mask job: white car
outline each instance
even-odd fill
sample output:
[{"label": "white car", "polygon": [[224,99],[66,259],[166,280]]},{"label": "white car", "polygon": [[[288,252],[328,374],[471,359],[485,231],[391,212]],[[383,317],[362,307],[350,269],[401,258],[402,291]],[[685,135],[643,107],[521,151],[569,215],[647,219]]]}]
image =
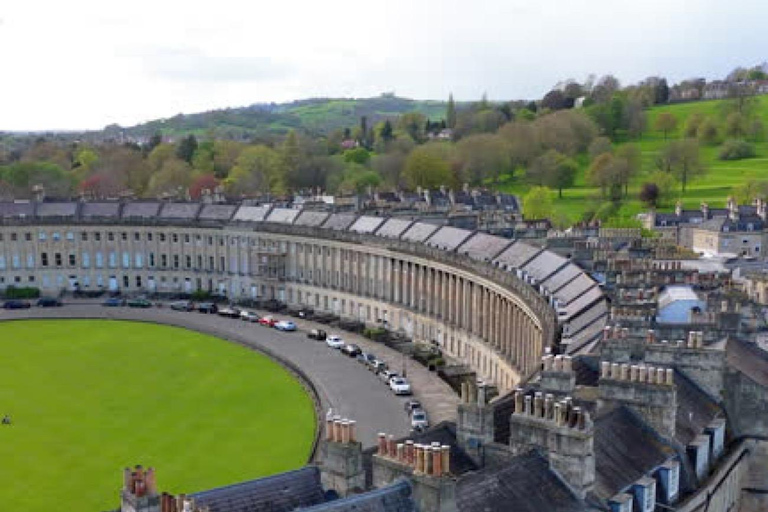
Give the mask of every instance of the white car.
[{"label": "white car", "polygon": [[409,383],[405,378],[399,377],[395,377],[390,380],[390,387],[393,392],[397,395],[411,395],[411,387]]},{"label": "white car", "polygon": [[412,412],[411,417],[411,427],[416,430],[423,430],[429,427],[429,423],[426,411],[421,409],[417,409]]},{"label": "white car", "polygon": [[346,344],[339,336],[335,335],[328,335],[325,341],[327,345],[332,348],[336,349],[340,349]]},{"label": "white car", "polygon": [[259,316],[254,312],[245,310],[241,312],[240,316],[243,321],[254,322],[258,322],[259,320]]}]

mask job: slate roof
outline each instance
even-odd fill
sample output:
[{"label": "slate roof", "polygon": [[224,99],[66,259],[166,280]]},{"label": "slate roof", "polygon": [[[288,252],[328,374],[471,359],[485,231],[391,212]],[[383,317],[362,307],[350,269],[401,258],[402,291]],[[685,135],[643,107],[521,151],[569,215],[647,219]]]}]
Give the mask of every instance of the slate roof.
[{"label": "slate roof", "polygon": [[381,225],[376,233],[377,236],[381,236],[389,238],[399,238],[411,225],[413,221],[407,219],[395,218],[389,218]]},{"label": "slate roof", "polygon": [[418,512],[412,496],[413,492],[412,486],[408,480],[401,479],[385,487],[360,494],[306,508],[297,509],[303,512]]},{"label": "slate roof", "polygon": [[[559,316],[561,319],[568,320],[581,312],[593,303],[603,298],[603,295],[599,287],[595,286],[571,302],[566,306],[558,311]],[[559,315],[562,311],[563,315]]]},{"label": "slate roof", "polygon": [[126,219],[129,218],[152,218],[157,217],[161,204],[158,202],[129,202],[124,205],[122,213],[122,218]]},{"label": "slate roof", "polygon": [[80,214],[82,218],[91,218],[95,217],[106,218],[116,218],[119,216],[121,203],[117,202],[84,202],[81,206]]},{"label": "slate roof", "polygon": [[675,370],[675,382],[677,389],[677,406],[675,439],[683,445],[689,444],[697,435],[701,434],[705,427],[714,419],[718,417],[724,417],[725,413],[715,400],[704,391],[694,382],[679,371]]},{"label": "slate roof", "polygon": [[516,269],[530,261],[535,255],[542,251],[542,249],[519,241],[517,241],[494,259],[493,262],[497,265]]},{"label": "slate roof", "polygon": [[382,217],[368,216],[361,216],[350,226],[349,230],[352,232],[367,233],[373,233],[381,224],[386,219]]},{"label": "slate roof", "polygon": [[527,454],[516,457],[499,468],[485,469],[465,476],[459,480],[456,491],[457,509],[462,512],[577,512],[592,510],[571,491],[569,487],[550,469],[547,461],[538,451],[532,451]]},{"label": "slate roof", "polygon": [[331,214],[323,225],[324,228],[329,229],[340,231],[345,230],[356,220],[357,216],[353,214],[339,214]]},{"label": "slate roof", "polygon": [[2,202],[0,205],[0,217],[30,217],[34,215],[35,209],[35,204],[31,202]]},{"label": "slate roof", "polygon": [[569,303],[597,284],[585,274],[582,273],[569,283],[553,294],[557,299],[566,304]]},{"label": "slate roof", "polygon": [[305,210],[300,213],[296,219],[294,223],[296,225],[317,227],[322,225],[330,215],[328,212],[318,211],[313,211]]},{"label": "slate roof", "polygon": [[265,219],[271,207],[266,205],[260,206],[242,206],[238,209],[233,218],[234,221],[249,222],[260,222]]},{"label": "slate roof", "polygon": [[74,202],[42,202],[37,205],[36,215],[39,217],[72,217],[76,215],[77,211],[78,203]]},{"label": "slate roof", "polygon": [[285,208],[274,208],[269,214],[266,220],[269,222],[272,222],[286,224],[292,224],[294,220],[300,212],[300,210]]},{"label": "slate roof", "polygon": [[572,365],[576,380],[576,385],[597,387],[598,383],[600,371],[600,357],[591,355],[580,355],[573,358]]},{"label": "slate roof", "polygon": [[552,252],[547,251],[543,251],[523,267],[522,267],[525,272],[540,282],[548,277],[569,261],[567,259]]},{"label": "slate roof", "polygon": [[159,217],[165,219],[186,219],[191,220],[195,219],[200,209],[201,205],[200,203],[177,203],[169,202],[162,205]]},{"label": "slate roof", "polygon": [[290,512],[302,507],[310,507],[324,502],[324,494],[320,481],[320,473],[318,468],[313,466],[307,466],[300,469],[276,475],[196,493],[191,495],[198,505],[208,506],[211,512]]},{"label": "slate roof", "polygon": [[541,283],[545,288],[552,292],[556,291],[564,286],[569,282],[582,273],[581,269],[576,265],[572,263],[568,263],[567,265]]},{"label": "slate roof", "polygon": [[230,219],[238,208],[236,205],[222,204],[205,204],[199,214],[198,218],[201,220],[221,220],[226,221]]},{"label": "slate roof", "polygon": [[482,261],[489,261],[507,247],[512,242],[509,240],[483,233],[476,233],[456,250],[460,254],[464,254],[474,259]]},{"label": "slate roof", "polygon": [[453,250],[471,235],[471,231],[466,230],[449,226],[443,226],[429,238],[426,242],[427,245],[449,251]]},{"label": "slate roof", "polygon": [[421,222],[413,223],[410,228],[402,234],[401,238],[404,240],[414,242],[422,242],[438,229],[437,225]]},{"label": "slate roof", "polygon": [[768,387],[768,355],[761,349],[753,344],[732,338],[728,342],[726,346],[726,354],[728,365],[738,370],[755,382],[765,387]]},{"label": "slate roof", "polygon": [[595,419],[594,449],[595,455],[596,478],[594,492],[601,500],[608,500],[617,493],[677,454],[674,448],[644,423],[640,417],[624,406],[618,406]]}]

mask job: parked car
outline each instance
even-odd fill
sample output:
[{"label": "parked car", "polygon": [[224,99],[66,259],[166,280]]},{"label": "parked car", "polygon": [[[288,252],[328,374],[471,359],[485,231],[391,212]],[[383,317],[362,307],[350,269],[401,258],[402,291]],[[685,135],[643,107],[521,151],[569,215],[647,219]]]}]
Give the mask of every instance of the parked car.
[{"label": "parked car", "polygon": [[3,303],[3,309],[27,309],[31,307],[31,305],[28,301],[22,300],[9,300]]},{"label": "parked car", "polygon": [[341,349],[345,344],[343,340],[339,336],[335,335],[328,335],[325,341],[327,345],[332,348],[337,349]]},{"label": "parked car", "polygon": [[271,316],[264,316],[259,319],[259,324],[265,326],[270,327],[274,327],[278,320]]},{"label": "parked car", "polygon": [[420,401],[419,401],[415,399],[410,399],[405,402],[404,406],[406,413],[410,416],[415,410],[422,409],[422,405],[421,405]]},{"label": "parked car", "polygon": [[285,331],[295,331],[296,329],[296,324],[293,322],[289,320],[281,320],[283,321],[276,322],[274,326],[276,330]]},{"label": "parked car", "polygon": [[149,308],[153,305],[151,302],[145,299],[141,298],[135,298],[137,299],[132,299],[127,302],[128,307],[135,308]]},{"label": "parked car", "polygon": [[170,304],[170,309],[178,311],[184,311],[188,312],[194,310],[194,305],[191,301],[185,300],[175,301]]},{"label": "parked car", "polygon": [[411,395],[411,387],[409,382],[405,378],[401,377],[394,377],[389,381],[390,389],[397,395]]},{"label": "parked car", "polygon": [[364,352],[360,354],[359,354],[357,360],[358,358],[358,362],[360,362],[368,366],[374,361],[376,360],[376,356],[372,353]]},{"label": "parked car", "polygon": [[240,316],[241,320],[249,322],[258,322],[260,318],[258,314],[252,311],[244,310],[242,310]]},{"label": "parked car", "polygon": [[116,297],[112,297],[105,300],[102,304],[102,306],[109,307],[119,307],[124,305],[124,300]]},{"label": "parked car", "polygon": [[62,302],[56,298],[48,297],[43,297],[37,300],[37,307],[58,307],[62,306]]},{"label": "parked car", "polygon": [[198,312],[208,314],[214,314],[218,311],[218,307],[214,303],[208,302],[202,302],[204,303],[199,303],[197,308]]},{"label": "parked car", "polygon": [[423,430],[429,427],[429,423],[426,411],[422,409],[415,409],[411,415],[411,427],[416,430]]},{"label": "parked car", "polygon": [[384,362],[377,359],[375,360],[370,362],[369,365],[369,369],[375,373],[377,374],[387,370],[388,366]]},{"label": "parked car", "polygon": [[360,347],[354,344],[347,344],[341,349],[344,354],[350,357],[356,357],[357,355],[362,353],[362,351]]},{"label": "parked car", "polygon": [[390,381],[394,378],[399,376],[396,371],[389,370],[387,369],[382,371],[378,374],[380,379],[386,384],[389,385]]},{"label": "parked car", "polygon": [[320,341],[324,341],[327,337],[327,333],[323,330],[312,329],[307,335],[308,338]]},{"label": "parked car", "polygon": [[232,307],[224,307],[218,311],[218,315],[223,317],[232,318],[240,318],[241,311],[239,309]]}]

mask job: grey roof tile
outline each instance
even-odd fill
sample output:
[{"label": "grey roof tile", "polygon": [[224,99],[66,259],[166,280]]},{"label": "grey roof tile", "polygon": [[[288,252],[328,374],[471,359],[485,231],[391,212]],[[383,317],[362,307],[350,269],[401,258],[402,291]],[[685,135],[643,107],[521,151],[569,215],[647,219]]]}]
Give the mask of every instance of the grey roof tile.
[{"label": "grey roof tile", "polygon": [[133,218],[153,218],[158,217],[158,215],[161,203],[157,202],[129,202],[124,205],[122,213],[122,218],[126,219]]},{"label": "grey roof tile", "polygon": [[522,268],[526,273],[534,278],[539,282],[543,281],[568,262],[567,259],[550,251],[544,251],[522,267]]},{"label": "grey roof tile", "polygon": [[484,233],[476,233],[457,249],[457,253],[467,255],[471,258],[481,261],[490,261],[512,243],[511,240],[496,236],[491,235]]},{"label": "grey roof tile", "polygon": [[294,223],[296,225],[315,227],[321,226],[326,220],[330,215],[328,212],[311,210],[304,210],[299,214]]},{"label": "grey roof tile", "polygon": [[237,205],[223,204],[205,204],[201,210],[198,217],[201,220],[213,220],[226,221],[231,218],[237,209]]},{"label": "grey roof tile", "polygon": [[439,226],[423,222],[415,222],[402,234],[401,239],[406,241],[415,242],[423,242],[438,229]]},{"label": "grey roof tile", "polygon": [[581,512],[589,509],[549,467],[548,461],[535,450],[516,457],[508,463],[496,468],[489,468],[467,475],[459,480],[456,492],[458,511],[466,512]]},{"label": "grey roof tile", "polygon": [[268,222],[280,223],[285,224],[292,224],[295,219],[300,212],[300,210],[287,208],[274,208],[269,214],[266,220]]},{"label": "grey roof tile", "polygon": [[364,493],[306,508],[298,509],[304,512],[416,512],[417,508],[412,496],[413,490],[409,480],[401,479],[387,486]]},{"label": "grey roof tile", "polygon": [[331,214],[328,218],[323,225],[323,228],[332,230],[341,231],[345,230],[351,226],[356,220],[357,216],[353,214],[343,214],[339,213],[337,214]]},{"label": "grey roof tile", "polygon": [[317,467],[307,466],[300,469],[272,476],[200,492],[191,495],[195,500],[197,504],[209,507],[210,512],[291,512],[302,507],[308,507],[324,502],[324,494],[320,481],[320,473]]},{"label": "grey roof tile", "polygon": [[77,212],[78,202],[44,202],[37,205],[36,215],[39,217],[74,217]]},{"label": "grey roof tile", "polygon": [[494,259],[493,263],[499,266],[508,267],[512,269],[516,269],[527,263],[532,258],[537,254],[543,250],[538,247],[530,245],[520,241],[516,241],[513,245],[510,246]]},{"label": "grey roof tile", "polygon": [[385,219],[384,217],[366,216],[361,216],[350,226],[349,230],[353,232],[364,233],[373,233],[382,223]]},{"label": "grey roof tile", "polygon": [[167,203],[163,203],[159,217],[165,219],[176,219],[193,220],[196,218],[201,207],[201,203],[176,203],[171,202]]},{"label": "grey roof tile", "polygon": [[0,217],[6,218],[11,217],[32,217],[35,212],[35,204],[31,202],[2,202],[0,205]]},{"label": "grey roof tile", "polygon": [[540,284],[551,292],[555,292],[559,289],[564,286],[570,281],[582,273],[582,270],[576,265],[571,262],[556,273],[552,275]]},{"label": "grey roof tile", "polygon": [[389,218],[383,223],[376,233],[379,236],[390,238],[399,238],[411,225],[413,221],[407,219],[397,218]]},{"label": "grey roof tile", "polygon": [[234,215],[232,220],[242,222],[260,222],[265,219],[271,207],[266,205],[260,206],[241,206]]},{"label": "grey roof tile", "polygon": [[473,232],[466,230],[449,226],[444,226],[427,239],[426,244],[427,245],[449,251],[452,251],[468,238]]},{"label": "grey roof tile", "polygon": [[592,287],[596,286],[596,282],[591,279],[587,274],[582,273],[555,293],[554,295],[562,304],[567,304],[574,300],[581,295],[585,293]]},{"label": "grey roof tile", "polygon": [[120,211],[120,202],[85,202],[81,204],[80,216],[83,218],[92,218],[96,217],[103,218],[118,218]]}]

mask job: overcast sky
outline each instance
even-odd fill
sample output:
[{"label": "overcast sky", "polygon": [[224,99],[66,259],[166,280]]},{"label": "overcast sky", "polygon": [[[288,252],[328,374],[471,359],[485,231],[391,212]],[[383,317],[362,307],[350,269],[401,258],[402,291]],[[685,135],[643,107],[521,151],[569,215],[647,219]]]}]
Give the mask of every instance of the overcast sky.
[{"label": "overcast sky", "polygon": [[768,3],[764,0],[401,0],[374,1],[294,0],[207,1],[135,0],[119,3],[102,0],[5,0],[0,5],[0,130],[95,129],[115,122],[126,127],[146,120],[212,109],[312,97],[367,97],[394,90],[398,96],[426,99],[445,99],[452,90],[457,99],[477,99],[486,91],[490,100],[539,98],[557,82],[571,77],[581,81],[589,74],[614,74],[625,84],[653,75],[662,75],[673,81],[695,76],[720,78],[737,65],[753,65],[768,60]]}]

